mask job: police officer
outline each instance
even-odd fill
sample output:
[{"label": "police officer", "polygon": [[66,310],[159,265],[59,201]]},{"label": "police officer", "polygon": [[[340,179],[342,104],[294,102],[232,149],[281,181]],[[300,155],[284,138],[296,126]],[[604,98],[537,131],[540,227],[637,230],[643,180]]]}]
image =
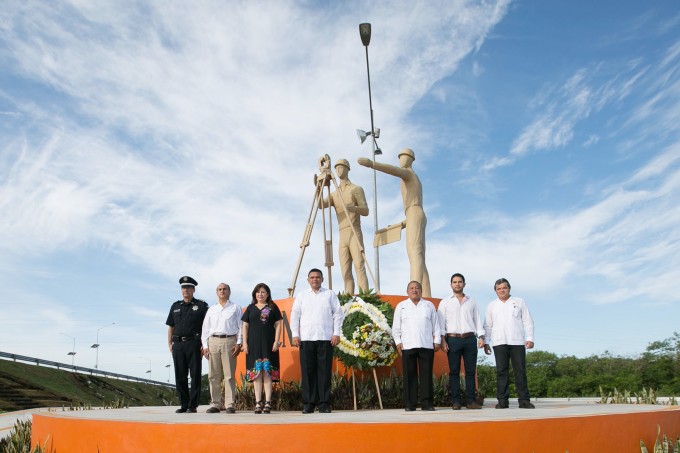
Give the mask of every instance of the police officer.
[{"label": "police officer", "polygon": [[[196,413],[199,400],[201,381],[201,332],[203,321],[209,307],[206,302],[193,297],[197,283],[192,277],[185,276],[180,278],[179,282],[181,286],[182,299],[172,304],[166,323],[168,327],[168,344],[173,358],[176,386],[181,406],[175,413]],[[189,390],[187,372],[191,377],[191,390]]]}]

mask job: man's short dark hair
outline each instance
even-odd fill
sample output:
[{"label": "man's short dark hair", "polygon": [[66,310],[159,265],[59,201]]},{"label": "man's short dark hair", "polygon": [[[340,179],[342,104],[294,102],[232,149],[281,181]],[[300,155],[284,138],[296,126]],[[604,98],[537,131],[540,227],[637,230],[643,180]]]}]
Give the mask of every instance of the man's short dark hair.
[{"label": "man's short dark hair", "polygon": [[511,289],[511,286],[509,281],[505,278],[501,278],[497,280],[496,281],[494,285],[494,291],[495,291],[497,286],[504,283],[508,285],[508,289]]},{"label": "man's short dark hair", "polygon": [[464,284],[465,282],[465,277],[460,273],[454,273],[451,277],[450,282],[451,284],[455,277],[460,277],[463,281]]},{"label": "man's short dark hair", "polygon": [[319,273],[323,279],[323,272],[320,270],[316,268],[312,268],[308,273],[308,279],[310,275],[315,272]]},{"label": "man's short dark hair", "polygon": [[407,286],[407,291],[409,286],[410,287],[412,283],[413,283],[417,284],[418,288],[422,291],[422,286],[420,282],[415,280],[409,282]]}]

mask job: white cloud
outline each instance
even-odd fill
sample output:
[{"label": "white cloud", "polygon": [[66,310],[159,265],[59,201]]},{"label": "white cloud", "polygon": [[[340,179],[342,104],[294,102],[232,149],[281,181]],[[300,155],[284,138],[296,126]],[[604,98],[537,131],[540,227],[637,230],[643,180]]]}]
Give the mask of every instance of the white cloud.
[{"label": "white cloud", "polygon": [[[469,280],[492,282],[500,276],[509,273],[522,284],[523,291],[544,294],[556,292],[585,277],[598,277],[606,291],[591,292],[580,289],[579,299],[595,303],[625,302],[644,295],[646,300],[679,303],[680,299],[667,292],[677,279],[680,267],[680,234],[674,226],[680,222],[680,168],[676,168],[659,177],[651,173],[646,173],[648,178],[644,182],[652,187],[644,191],[621,187],[620,182],[603,191],[603,198],[595,204],[579,211],[550,214],[537,214],[521,219],[499,217],[498,213],[482,213],[478,222],[483,224],[494,218],[494,225],[487,233],[479,232],[440,234],[437,240],[430,243],[428,261],[430,268],[451,272],[451,257],[455,257],[456,269],[465,269],[470,276]],[[630,182],[642,182],[638,173]],[[446,275],[439,275],[439,282],[446,281]],[[439,284],[440,293],[445,294],[446,288]]]},{"label": "white cloud", "polygon": [[[359,146],[354,129],[368,127],[365,52],[358,35],[358,23],[373,20],[373,36],[370,53],[374,108],[380,112],[376,126],[395,131],[379,143],[388,154],[408,137],[427,138],[404,120],[409,110],[436,81],[452,73],[461,59],[478,49],[492,27],[503,18],[508,1],[494,2],[361,5],[361,18],[349,7],[318,8],[304,2],[203,2],[199,5],[170,2],[95,4],[81,0],[67,3],[15,2],[0,10],[0,64],[20,85],[0,87],[0,110],[6,112],[0,134],[0,210],[12,213],[10,221],[0,223],[0,234],[13,239],[1,245],[0,267],[10,269],[69,251],[86,256],[94,273],[105,255],[169,280],[185,273],[201,275],[201,295],[212,298],[212,283],[226,280],[235,283],[238,299],[247,297],[254,282],[268,281],[281,298],[290,283],[311,199],[317,159],[324,154],[351,160],[371,152]],[[396,182],[387,182],[381,208],[381,226],[404,218]],[[162,315],[153,305],[133,303],[123,294],[122,310],[131,310],[140,321]],[[310,248],[303,266],[322,264],[318,221]],[[371,172],[354,164],[350,177],[368,190],[371,185]],[[366,238],[372,235],[372,222],[364,221]],[[384,254],[404,253],[397,245]],[[122,324],[115,331],[125,336]],[[133,287],[143,287],[135,277]]]},{"label": "white cloud", "polygon": [[[179,2],[55,3],[14,1],[0,11],[0,72],[15,82],[0,87],[0,211],[12,214],[0,223],[0,234],[7,239],[0,247],[0,269],[30,281],[55,280],[49,272],[79,273],[84,286],[104,260],[111,259],[130,287],[147,293],[146,298],[123,288],[72,289],[83,300],[64,307],[44,298],[40,316],[59,325],[46,334],[77,330],[78,344],[119,313],[133,313],[130,324],[104,331],[116,339],[108,358],[125,360],[126,348],[149,344],[154,360],[168,360],[158,319],[168,315],[157,299],[172,299],[165,284],[185,273],[201,276],[199,294],[209,300],[218,281],[232,282],[238,302],[247,303],[251,286],[265,280],[281,298],[290,284],[311,200],[317,159],[325,153],[352,161],[351,179],[370,192],[372,173],[354,164],[357,156],[370,154],[370,146],[359,146],[354,130],[369,127],[365,58],[358,34],[358,22],[373,22],[373,38],[369,48],[376,126],[388,132],[380,140],[386,162],[396,163],[394,152],[406,143],[419,143],[417,170],[423,177],[440,169],[426,155],[435,139],[406,119],[425,95],[451,103],[445,91],[429,92],[438,81],[452,74],[462,59],[477,51],[508,9],[507,1],[352,4],[319,8],[307,2]],[[546,81],[545,89],[528,104],[533,116],[497,156],[480,157],[485,175],[541,152],[586,143],[593,151],[607,143],[627,149],[654,137],[664,145],[646,147],[645,166],[630,177],[607,176],[605,181],[589,181],[590,193],[576,208],[562,205],[559,213],[537,209],[523,213],[520,221],[485,205],[471,213],[479,220],[479,231],[450,233],[449,197],[426,199],[429,217],[428,262],[435,295],[445,294],[452,262],[463,264],[477,281],[490,281],[509,272],[527,289],[548,294],[575,274],[602,282],[602,292],[582,294],[588,301],[611,302],[630,298],[614,284],[640,272],[641,285],[655,300],[675,302],[667,296],[677,264],[677,163],[678,85],[673,63],[677,46],[670,47],[655,66],[652,56],[630,57],[614,70],[603,64],[578,63],[581,68],[558,82]],[[381,282],[384,293],[401,293],[409,275],[403,242],[381,248]],[[380,227],[403,220],[403,208],[396,179],[379,175]],[[318,220],[302,269],[324,263]],[[579,127],[606,108],[620,108],[607,125],[582,132]],[[88,263],[61,270],[48,261],[64,253]],[[2,340],[31,326],[32,311],[1,333]],[[372,266],[372,213],[363,223],[369,262]],[[558,182],[566,184],[582,174],[567,168]],[[621,104],[632,99],[638,103],[635,111]],[[622,137],[622,125],[638,134]],[[476,190],[492,193],[489,183]],[[151,282],[132,272],[149,273]],[[476,62],[472,71],[479,76],[482,69]],[[661,272],[647,271],[660,262]]]}]

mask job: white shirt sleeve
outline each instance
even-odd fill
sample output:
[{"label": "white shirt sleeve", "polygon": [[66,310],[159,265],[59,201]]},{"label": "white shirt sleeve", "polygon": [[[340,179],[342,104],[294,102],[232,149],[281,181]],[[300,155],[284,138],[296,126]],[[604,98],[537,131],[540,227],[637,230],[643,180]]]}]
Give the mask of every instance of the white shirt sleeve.
[{"label": "white shirt sleeve", "polygon": [[439,312],[435,310],[434,306],[433,304],[432,311],[432,318],[433,340],[434,345],[441,345],[441,323],[442,325],[441,317]]},{"label": "white shirt sleeve", "polygon": [[237,318],[238,328],[237,339],[237,343],[238,345],[242,345],[242,331],[243,323],[242,319],[243,311],[242,307],[238,305],[236,305]]},{"label": "white shirt sleeve", "polygon": [[534,322],[526,303],[523,303],[522,310],[522,319],[524,327],[525,340],[533,342],[534,340]]},{"label": "white shirt sleeve", "polygon": [[491,341],[493,329],[493,316],[491,312],[493,308],[494,302],[491,302],[487,308],[485,319],[484,323],[483,328],[485,332],[485,344],[489,344]]},{"label": "white shirt sleeve", "polygon": [[402,331],[401,323],[402,325],[401,314],[403,307],[400,302],[396,307],[393,320],[392,333],[396,346],[402,343],[401,335]]},{"label": "white shirt sleeve", "polygon": [[301,307],[301,302],[299,294],[294,300],[293,305],[291,309],[291,318],[290,320],[291,334],[294,339],[295,337],[300,338],[300,329]]},{"label": "white shirt sleeve", "polygon": [[333,336],[340,336],[342,331],[342,327],[344,318],[344,314],[342,308],[336,295],[332,292],[331,304],[332,308],[333,324]]}]

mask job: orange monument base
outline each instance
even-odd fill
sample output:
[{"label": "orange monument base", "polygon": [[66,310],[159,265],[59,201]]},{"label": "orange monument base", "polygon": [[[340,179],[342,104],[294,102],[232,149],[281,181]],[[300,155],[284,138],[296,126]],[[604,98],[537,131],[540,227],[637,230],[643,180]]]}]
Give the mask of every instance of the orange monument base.
[{"label": "orange monument base", "polygon": [[538,400],[534,410],[524,410],[511,403],[510,409],[497,410],[490,406],[474,411],[439,408],[434,412],[406,412],[402,410],[338,411],[328,414],[303,415],[299,412],[276,412],[266,415],[255,415],[251,412],[207,414],[203,405],[197,414],[174,414],[174,407],[142,407],[123,409],[43,412],[33,415],[32,445],[49,445],[61,453],[162,452],[201,453],[219,451],[243,451],[264,450],[295,452],[364,452],[463,451],[508,453],[515,452],[638,452],[641,439],[649,448],[654,444],[658,424],[663,432],[675,438],[680,432],[680,406],[598,404],[591,401]]}]

